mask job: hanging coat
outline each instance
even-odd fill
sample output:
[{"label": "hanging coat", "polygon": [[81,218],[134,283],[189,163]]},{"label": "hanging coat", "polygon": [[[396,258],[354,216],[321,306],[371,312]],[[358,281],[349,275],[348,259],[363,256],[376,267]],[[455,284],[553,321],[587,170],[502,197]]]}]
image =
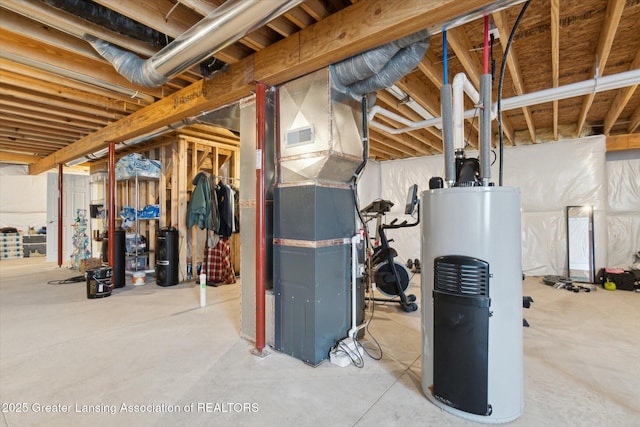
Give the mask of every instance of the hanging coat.
[{"label": "hanging coat", "polygon": [[199,172],[192,182],[195,186],[193,193],[187,207],[187,227],[190,228],[195,225],[202,229],[217,230],[219,225],[219,217],[217,211],[217,201],[215,197],[215,193],[212,192],[211,181],[210,175],[204,172]]},{"label": "hanging coat", "polygon": [[233,203],[229,186],[219,181],[216,192],[218,200],[218,210],[220,218],[219,230],[218,234],[223,238],[227,238],[232,234],[233,228]]}]

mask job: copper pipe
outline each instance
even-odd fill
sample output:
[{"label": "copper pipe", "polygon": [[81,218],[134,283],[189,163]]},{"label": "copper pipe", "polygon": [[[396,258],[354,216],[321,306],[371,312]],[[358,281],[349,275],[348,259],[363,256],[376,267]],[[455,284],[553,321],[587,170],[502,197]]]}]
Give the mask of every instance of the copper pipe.
[{"label": "copper pipe", "polygon": [[265,345],[265,300],[266,278],[266,218],[265,214],[266,210],[265,187],[265,153],[266,131],[266,84],[258,82],[256,86],[256,156],[260,156],[256,158],[256,352],[261,355]]}]

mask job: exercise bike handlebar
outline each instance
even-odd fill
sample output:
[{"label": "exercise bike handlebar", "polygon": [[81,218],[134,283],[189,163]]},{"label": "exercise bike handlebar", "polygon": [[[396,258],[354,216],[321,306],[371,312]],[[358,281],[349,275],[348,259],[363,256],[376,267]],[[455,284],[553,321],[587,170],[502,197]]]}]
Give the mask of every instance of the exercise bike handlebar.
[{"label": "exercise bike handlebar", "polygon": [[412,223],[408,223],[408,221],[406,220],[399,224],[396,224],[398,219],[396,218],[392,220],[389,224],[381,224],[380,227],[382,229],[395,229],[399,228],[412,227],[418,225],[420,221],[420,205],[418,202],[417,207],[417,216],[416,221]]}]

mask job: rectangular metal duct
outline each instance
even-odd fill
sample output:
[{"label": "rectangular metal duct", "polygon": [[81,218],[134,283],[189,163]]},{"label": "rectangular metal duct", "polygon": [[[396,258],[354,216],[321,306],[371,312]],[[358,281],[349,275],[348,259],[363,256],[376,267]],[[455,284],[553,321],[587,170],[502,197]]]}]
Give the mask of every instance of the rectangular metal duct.
[{"label": "rectangular metal duct", "polygon": [[339,91],[332,85],[330,68],[325,68],[286,84],[279,88],[280,112],[280,151],[278,155],[279,171],[278,184],[292,184],[307,181],[317,182],[322,181],[345,183],[350,181],[355,170],[362,160],[362,120],[360,108],[360,102]]}]

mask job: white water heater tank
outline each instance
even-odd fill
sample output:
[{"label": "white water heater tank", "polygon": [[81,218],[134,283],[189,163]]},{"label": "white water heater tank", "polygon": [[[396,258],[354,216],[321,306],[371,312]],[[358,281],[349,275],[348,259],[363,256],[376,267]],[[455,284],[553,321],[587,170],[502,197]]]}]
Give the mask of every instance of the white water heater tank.
[{"label": "white water heater tank", "polygon": [[436,405],[453,414],[472,421],[487,423],[509,422],[519,417],[523,412],[522,284],[520,192],[518,188],[485,186],[426,190],[421,194],[422,282],[422,331],[423,335],[422,386],[426,397]]}]

